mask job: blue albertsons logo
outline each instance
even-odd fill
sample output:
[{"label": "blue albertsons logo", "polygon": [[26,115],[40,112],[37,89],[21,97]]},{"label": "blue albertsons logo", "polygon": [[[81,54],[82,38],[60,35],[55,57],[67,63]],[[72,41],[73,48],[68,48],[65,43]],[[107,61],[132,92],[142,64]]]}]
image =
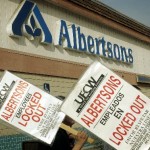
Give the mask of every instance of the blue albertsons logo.
[{"label": "blue albertsons logo", "polygon": [[10,36],[14,36],[19,37],[24,35],[30,39],[31,40],[32,40],[37,37],[41,37],[41,42],[47,44],[52,43],[52,36],[41,14],[36,4],[30,1],[26,0],[22,2],[20,6],[17,10],[12,19],[7,27],[7,30],[10,35]]},{"label": "blue albertsons logo", "polygon": [[24,0],[19,7],[13,16],[7,28],[8,33],[12,36],[20,37],[21,36],[26,36],[28,39],[33,40],[37,37],[40,37],[42,43],[51,44],[52,42],[56,46],[61,46],[65,49],[70,49],[79,52],[84,52],[106,58],[130,64],[133,64],[133,60],[132,49],[116,44],[106,40],[103,36],[98,38],[92,37],[92,36],[82,32],[80,27],[72,23],[67,22],[63,20],[61,20],[57,21],[55,26],[56,30],[55,31],[55,35],[53,41],[52,40],[52,36],[39,10],[36,4],[28,0]]}]

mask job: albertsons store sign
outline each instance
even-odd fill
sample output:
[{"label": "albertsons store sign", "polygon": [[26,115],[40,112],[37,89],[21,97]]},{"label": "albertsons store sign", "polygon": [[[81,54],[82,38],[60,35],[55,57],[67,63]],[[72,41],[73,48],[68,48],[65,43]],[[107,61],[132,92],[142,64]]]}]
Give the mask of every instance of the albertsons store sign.
[{"label": "albertsons store sign", "polygon": [[26,0],[24,0],[20,5],[19,7],[13,16],[10,22],[7,27],[7,30],[11,37],[12,36],[18,37],[25,36],[30,40],[34,40],[36,37],[40,37],[42,43],[49,44],[59,45],[64,47],[65,48],[73,50],[80,52],[86,52],[95,55],[102,56],[109,59],[113,59],[119,61],[131,64],[133,63],[133,60],[132,49],[116,44],[110,42],[105,40],[105,37],[97,38],[90,35],[86,36],[85,35],[80,27],[74,24],[68,25],[67,25],[66,21],[62,20],[58,21],[57,24],[55,33],[55,37],[53,37],[42,16],[36,4],[36,3]]}]

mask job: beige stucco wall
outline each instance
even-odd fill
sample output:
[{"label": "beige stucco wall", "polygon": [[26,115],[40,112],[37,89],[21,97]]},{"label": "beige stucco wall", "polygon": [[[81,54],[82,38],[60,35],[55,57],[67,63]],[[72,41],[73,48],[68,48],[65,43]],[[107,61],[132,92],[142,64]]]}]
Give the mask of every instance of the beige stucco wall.
[{"label": "beige stucco wall", "polygon": [[[89,20],[76,15],[65,10],[49,4],[46,6],[44,2],[36,1],[45,21],[53,36],[55,33],[55,25],[56,21],[62,19],[71,23],[75,23],[77,25],[81,27],[81,31],[87,35],[90,35],[94,37],[100,37],[104,36],[106,40],[116,44],[124,46],[133,50],[134,61],[133,65],[129,65],[111,60],[105,59],[91,55],[83,53],[79,53],[72,51],[54,47],[54,45],[44,45],[39,43],[39,41],[29,41],[26,37],[21,37],[20,39],[9,37],[6,31],[6,27],[11,17],[18,6],[20,2],[19,0],[12,0],[14,1],[6,0],[0,0],[0,8],[1,6],[0,13],[1,17],[0,18],[0,34],[1,38],[0,43],[0,47],[10,49],[15,51],[20,52],[28,53],[34,55],[39,55],[43,57],[50,58],[55,58],[65,60],[82,63],[89,64],[95,59],[99,60],[108,67],[112,69],[116,69],[125,71],[133,73],[137,73],[141,74],[150,75],[150,66],[149,68],[150,62],[150,45],[137,40],[133,38],[118,32],[114,31],[107,27],[96,23]],[[15,74],[38,87],[43,89],[43,83],[49,83],[51,88],[51,94],[55,96],[60,95],[66,96],[68,94],[72,87],[76,82],[76,80],[63,78],[54,77],[38,75],[30,74],[15,73]],[[8,135],[17,134],[20,133],[12,129],[1,124],[0,127],[0,135]],[[150,98],[150,87],[141,87],[141,91]],[[0,75],[2,75],[1,71]]]},{"label": "beige stucco wall", "polygon": [[139,86],[141,90],[142,93],[146,95],[146,96],[150,98],[150,85],[148,86]]},{"label": "beige stucco wall", "polygon": [[17,38],[9,37],[6,31],[6,27],[8,24],[11,17],[14,13],[18,6],[21,0],[15,0],[11,1],[7,0],[0,0],[0,6],[3,6],[0,10],[1,17],[0,18],[0,32],[1,38],[0,43],[0,47],[15,50],[15,51],[27,53],[35,55],[40,55],[41,57],[54,58],[65,60],[82,63],[89,64],[96,59],[102,62],[103,64],[112,69],[116,69],[125,71],[133,73],[136,73],[150,75],[150,69],[149,67],[150,63],[149,59],[150,55],[150,45],[149,45],[119,32],[111,29],[106,26],[101,25],[103,24],[98,24],[75,14],[69,12],[63,9],[47,3],[40,1],[36,1],[38,6],[45,21],[52,34],[54,41],[54,35],[56,30],[56,22],[61,19],[62,19],[68,22],[68,24],[74,23],[76,26],[80,26],[81,32],[85,34],[85,36],[91,35],[91,36],[96,38],[100,37],[104,37],[106,41],[110,41],[113,44],[118,44],[119,46],[123,46],[127,48],[131,48],[133,51],[134,62],[133,65],[127,65],[127,64],[108,59],[100,58],[99,56],[89,55],[91,54],[81,53],[75,52],[71,50],[66,50],[62,48],[56,48],[53,44],[47,45],[40,44],[38,40],[33,41],[29,41],[26,37]]}]

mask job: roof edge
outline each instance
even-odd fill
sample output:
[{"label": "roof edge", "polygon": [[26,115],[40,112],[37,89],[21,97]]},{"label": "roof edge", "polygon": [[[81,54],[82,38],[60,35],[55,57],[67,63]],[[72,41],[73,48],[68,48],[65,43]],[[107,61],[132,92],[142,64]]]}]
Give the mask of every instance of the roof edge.
[{"label": "roof edge", "polygon": [[150,44],[150,28],[140,23],[139,23],[132,19],[112,9],[101,3],[98,4],[90,0],[44,0],[55,5],[63,8],[69,11],[77,14],[81,16],[85,17],[98,23],[104,24],[105,25],[111,28],[128,35],[133,37],[137,39],[147,43]]}]

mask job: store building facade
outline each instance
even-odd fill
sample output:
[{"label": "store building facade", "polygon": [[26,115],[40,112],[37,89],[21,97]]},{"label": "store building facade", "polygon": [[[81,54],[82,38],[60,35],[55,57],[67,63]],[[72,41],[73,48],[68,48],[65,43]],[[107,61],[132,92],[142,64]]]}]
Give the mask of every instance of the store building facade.
[{"label": "store building facade", "polygon": [[[4,70],[8,70],[22,78],[44,90],[50,89],[50,93],[55,96],[60,95],[66,96],[78,79],[89,65],[95,60],[97,60],[115,72],[128,82],[133,85],[137,86],[146,96],[150,97],[150,28],[143,25],[95,1],[83,0],[46,0],[42,1],[38,0],[31,1],[11,0],[0,0],[0,15],[1,13],[0,22],[0,33],[1,38],[0,43],[0,74],[2,77]],[[0,125],[1,133],[1,139],[9,137],[16,138],[17,140],[20,135],[23,140],[28,137],[23,137],[17,132],[5,126]]]}]

